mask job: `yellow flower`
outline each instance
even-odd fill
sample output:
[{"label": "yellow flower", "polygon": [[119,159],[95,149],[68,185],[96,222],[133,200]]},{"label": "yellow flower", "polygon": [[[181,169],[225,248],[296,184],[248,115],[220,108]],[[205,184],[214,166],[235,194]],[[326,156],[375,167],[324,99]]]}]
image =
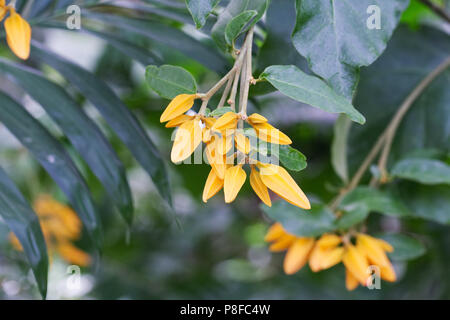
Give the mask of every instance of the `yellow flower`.
[{"label": "yellow flower", "polygon": [[247,120],[250,125],[255,129],[258,138],[264,141],[271,143],[283,145],[288,145],[292,143],[291,139],[286,135],[282,132],[269,124],[266,118],[258,114],[255,113],[249,116]]},{"label": "yellow flower", "polygon": [[222,189],[224,184],[224,180],[217,176],[214,169],[211,169],[211,170],[206,181],[203,193],[203,200],[205,203]]},{"label": "yellow flower", "polygon": [[32,31],[30,26],[27,21],[20,16],[15,10],[12,6],[6,6],[5,1],[1,0],[0,3],[0,21],[2,21],[6,15],[9,10],[9,15],[6,19],[4,23],[5,30],[7,38],[8,45],[14,54],[21,59],[25,60],[29,58],[30,52],[30,47],[31,37]]},{"label": "yellow flower", "polygon": [[186,121],[178,128],[173,145],[171,154],[171,158],[172,162],[177,163],[182,161],[188,158],[195,150],[199,146],[202,141],[202,133],[201,120],[196,117],[194,119]]},{"label": "yellow flower", "polygon": [[[342,262],[346,269],[346,278],[345,282],[347,290],[354,290],[359,284],[366,286],[370,276],[369,271],[369,265],[379,266],[381,279],[392,282],[396,280],[396,276],[391,263],[387,257],[385,251],[391,252],[393,249],[391,245],[383,240],[374,238],[365,234],[360,233],[356,235],[356,245],[352,244],[346,237],[339,236],[335,234],[324,234],[317,240],[311,237],[300,237],[286,232],[282,225],[277,222],[270,227],[265,237],[265,241],[272,243],[268,249],[273,252],[286,251],[283,267],[286,274],[293,274],[299,271],[308,261],[311,271],[316,272],[330,268]],[[342,246],[344,237],[346,240]]]},{"label": "yellow flower", "polygon": [[[74,246],[72,242],[79,239],[81,235],[82,224],[75,212],[67,206],[56,201],[49,196],[43,195],[38,198],[34,204],[34,210],[38,216],[43,234],[45,239],[50,260],[54,253],[58,252],[63,259],[69,263],[81,266],[88,266],[91,262],[91,258],[88,254]],[[10,233],[10,240],[13,246],[18,250],[23,250],[17,237],[12,233]]]},{"label": "yellow flower", "polygon": [[213,131],[222,132],[227,130],[231,130],[236,129],[239,117],[239,115],[233,112],[227,112],[218,119],[217,120],[214,124],[212,128]]},{"label": "yellow flower", "polygon": [[242,169],[242,165],[237,165],[227,169],[225,173],[224,183],[224,187],[225,201],[227,203],[233,202],[244,183],[246,179],[246,172]]},{"label": "yellow flower", "polygon": [[262,181],[264,185],[270,189],[275,193],[288,202],[294,205],[304,209],[310,209],[311,207],[309,200],[294,180],[285,169],[279,166],[272,164],[264,164],[259,162],[256,166],[260,169],[260,176]]},{"label": "yellow flower", "polygon": [[194,100],[198,98],[197,94],[180,94],[173,99],[169,104],[163,113],[160,118],[160,122],[166,122],[174,119],[182,115],[186,112],[191,109],[194,104]]},{"label": "yellow flower", "polygon": [[263,182],[260,175],[259,171],[257,171],[253,165],[251,166],[250,183],[252,188],[263,203],[270,207],[271,207],[271,201],[268,189],[264,183]]}]

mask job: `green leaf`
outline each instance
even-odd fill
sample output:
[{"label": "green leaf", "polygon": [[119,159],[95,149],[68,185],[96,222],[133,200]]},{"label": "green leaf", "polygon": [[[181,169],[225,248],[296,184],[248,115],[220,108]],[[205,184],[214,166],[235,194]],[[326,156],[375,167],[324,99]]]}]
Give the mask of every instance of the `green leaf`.
[{"label": "green leaf", "polygon": [[150,175],[157,189],[162,197],[170,204],[172,203],[168,177],[165,165],[158,150],[138,121],[123,102],[120,99],[104,82],[96,77],[91,73],[71,62],[49,51],[41,45],[33,41],[32,48],[32,54],[40,59],[58,71],[88,99],[92,102],[118,136],[129,149],[136,159]]},{"label": "green leaf", "polygon": [[346,211],[350,211],[355,205],[365,205],[370,212],[373,211],[378,212],[385,215],[397,217],[407,216],[411,214],[408,209],[401,200],[388,193],[369,187],[358,187],[345,196],[341,202],[339,208]]},{"label": "green leaf", "polygon": [[335,218],[334,214],[325,206],[321,204],[312,204],[312,208],[309,210],[304,210],[288,203],[282,200],[272,202],[272,207],[268,207],[264,205],[261,205],[261,209],[273,220],[281,223],[288,232],[300,237],[315,237],[334,230],[335,228],[334,224]]},{"label": "green leaf", "polygon": [[110,14],[104,14],[87,12],[83,14],[87,17],[102,21],[132,33],[138,34],[158,43],[159,46],[164,45],[180,52],[186,56],[197,61],[210,69],[219,72],[224,72],[227,68],[227,61],[212,47],[190,36],[182,31],[154,21],[136,19]]},{"label": "green leaf", "polygon": [[[356,1],[344,0],[296,0],[297,22],[291,39],[299,53],[307,59],[313,72],[325,79],[338,92],[351,101],[357,85],[360,67],[372,64],[385,50],[387,43],[398,23],[402,13],[408,6],[410,0],[360,0]],[[374,15],[372,11],[368,13],[369,7],[375,4],[378,8],[381,20],[380,29],[369,29],[368,25]]]},{"label": "green leaf", "polygon": [[68,198],[71,204],[79,216],[92,239],[97,246],[101,248],[101,223],[96,211],[87,185],[74,163],[62,145],[36,120],[19,104],[3,93],[0,93],[0,100],[3,112],[0,113],[0,120],[17,139],[28,149],[51,176]]},{"label": "green leaf", "polygon": [[131,225],[133,214],[133,206],[130,188],[126,176],[125,169],[118,157],[102,133],[96,125],[61,87],[51,82],[39,74],[36,70],[30,69],[26,69],[19,65],[10,63],[0,58],[0,70],[6,72],[12,76],[14,81],[21,87],[42,106],[67,136],[75,148],[85,160],[94,173],[102,183],[109,196],[111,202],[117,206],[126,221]]},{"label": "green leaf", "polygon": [[439,185],[433,186],[404,181],[398,186],[398,190],[401,197],[411,211],[411,216],[433,221],[443,224],[450,225],[450,187],[446,185]]},{"label": "green leaf", "polygon": [[197,91],[197,85],[194,78],[188,71],[181,67],[168,65],[163,65],[159,67],[150,65],[146,69],[146,80],[152,90],[162,97],[170,100],[180,94],[195,94]]},{"label": "green leaf", "polygon": [[232,19],[227,25],[225,31],[225,40],[229,46],[233,46],[236,39],[239,35],[246,31],[252,20],[257,15],[257,11],[253,10],[249,10],[241,13]]},{"label": "green leaf", "polygon": [[132,58],[140,63],[145,66],[157,63],[160,59],[154,54],[146,48],[140,47],[129,41],[125,38],[119,35],[115,35],[105,32],[101,32],[85,28],[81,29],[88,34],[91,34],[108,42],[112,46],[118,50],[125,55]]},{"label": "green leaf", "polygon": [[345,184],[349,183],[348,182],[348,174],[347,151],[347,147],[348,137],[350,130],[351,126],[351,122],[346,116],[340,115],[336,122],[334,126],[334,134],[331,149],[331,160],[333,167],[335,171]]},{"label": "green leaf", "polygon": [[284,166],[288,169],[292,171],[300,171],[306,168],[307,166],[306,156],[296,149],[293,148],[287,145],[280,145],[279,148],[279,159]]},{"label": "green leaf", "polygon": [[409,236],[401,234],[388,233],[390,234],[382,234],[376,237],[383,239],[393,246],[394,250],[392,253],[388,253],[389,258],[394,261],[406,261],[415,259],[425,254],[426,250],[425,246],[418,240]]},{"label": "green leaf", "polygon": [[415,159],[406,159],[402,160],[395,164],[391,171],[391,176],[416,181],[425,184],[450,184],[450,166],[441,161],[428,159],[421,159],[417,158]]},{"label": "green leaf", "polygon": [[257,23],[263,16],[269,4],[269,0],[231,0],[227,6],[224,10],[220,12],[219,16],[217,21],[213,27],[211,36],[219,47],[221,49],[225,51],[227,48],[227,42],[225,38],[225,34],[226,28],[228,24],[232,19],[240,14],[245,11],[254,10],[258,13],[251,23],[249,27]]},{"label": "green leaf", "polygon": [[221,0],[186,0],[186,4],[192,16],[197,28],[199,29],[203,27],[208,17],[211,12],[219,2]]},{"label": "green leaf", "polygon": [[292,66],[270,66],[261,74],[260,78],[268,81],[283,94],[293,99],[310,105],[332,113],[346,113],[352,120],[361,124],[365,123],[365,118],[343,97],[339,95],[323,81],[317,77],[308,75],[296,67]]},{"label": "green leaf", "polygon": [[218,108],[209,113],[209,115],[207,116],[214,117],[220,117],[226,113],[229,112],[233,111],[231,107],[220,107],[222,108]]},{"label": "green leaf", "polygon": [[342,214],[336,221],[336,227],[339,229],[343,229],[345,230],[365,220],[369,215],[370,211],[367,205],[363,202],[359,203],[357,202],[353,204],[346,206],[346,210]]},{"label": "green leaf", "polygon": [[36,215],[30,207],[19,190],[6,174],[2,168],[0,168],[0,216],[17,237],[23,248],[32,269],[40,292],[45,299],[47,291],[48,261],[46,245],[41,229],[39,221]]}]

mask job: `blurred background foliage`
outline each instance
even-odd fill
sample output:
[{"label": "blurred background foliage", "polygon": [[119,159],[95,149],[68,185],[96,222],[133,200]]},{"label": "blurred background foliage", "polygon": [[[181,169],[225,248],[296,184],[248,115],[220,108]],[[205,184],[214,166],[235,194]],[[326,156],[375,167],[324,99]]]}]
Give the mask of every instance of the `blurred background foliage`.
[{"label": "blurred background foliage", "polygon": [[[168,169],[172,191],[173,212],[160,195],[152,180],[108,123],[94,106],[95,102],[79,89],[68,76],[35,48],[27,65],[40,70],[46,77],[65,89],[67,93],[101,129],[125,167],[134,203],[134,220],[130,226],[119,215],[101,183],[67,138],[40,105],[6,75],[5,67],[0,68],[0,89],[16,99],[63,144],[89,186],[103,228],[103,244],[100,255],[85,232],[76,245],[93,256],[93,265],[82,269],[81,286],[75,289],[68,287],[67,263],[56,255],[50,267],[48,298],[117,299],[377,299],[450,299],[450,188],[444,185],[424,186],[415,182],[397,181],[388,188],[397,192],[415,215],[402,219],[377,213],[370,214],[367,225],[371,233],[402,231],[419,240],[426,249],[413,261],[393,261],[399,281],[392,284],[382,282],[382,290],[358,289],[350,293],[345,290],[343,265],[314,275],[307,267],[291,277],[284,275],[281,269],[283,254],[270,254],[263,239],[271,220],[260,210],[259,201],[246,184],[237,200],[226,206],[220,194],[205,204],[200,200],[208,169],[206,165],[175,165],[170,163],[171,133],[159,123],[160,114],[168,102],[152,93],[145,82],[145,65],[169,64],[182,66],[193,74],[202,92],[209,88],[232,63],[231,58],[219,50],[209,36],[219,12],[213,12],[203,29],[198,31],[183,1],[170,0],[124,1],[77,1],[82,7],[82,31],[65,30],[65,8],[74,1],[36,1],[31,5],[19,0],[18,6],[27,10],[25,16],[33,28],[33,39],[64,58],[81,66],[109,85],[138,119],[160,152]],[[368,119],[365,126],[354,125],[350,133],[348,155],[350,173],[355,170],[396,109],[415,85],[450,54],[449,25],[419,1],[412,0],[384,53],[372,66],[363,69],[354,106]],[[257,111],[290,136],[295,145],[308,159],[308,169],[293,175],[310,198],[330,201],[343,185],[330,162],[335,116],[292,100],[277,93],[264,83],[251,88],[250,112]],[[450,165],[448,129],[450,125],[450,75],[447,70],[417,101],[403,122],[395,141],[392,161],[401,159],[411,151],[438,149],[439,159]],[[256,76],[268,66],[294,64],[309,74],[308,65],[295,49],[290,39],[295,23],[294,0],[272,0],[257,33]],[[40,194],[49,194],[65,204],[69,201],[51,177],[4,126],[0,124],[0,164],[31,204]],[[14,250],[8,239],[9,227],[0,223],[0,299],[39,298],[39,293],[24,254]],[[5,45],[1,45],[0,55],[11,61],[15,59]],[[450,9],[449,1],[435,2]],[[441,113],[429,111],[434,105]]]}]

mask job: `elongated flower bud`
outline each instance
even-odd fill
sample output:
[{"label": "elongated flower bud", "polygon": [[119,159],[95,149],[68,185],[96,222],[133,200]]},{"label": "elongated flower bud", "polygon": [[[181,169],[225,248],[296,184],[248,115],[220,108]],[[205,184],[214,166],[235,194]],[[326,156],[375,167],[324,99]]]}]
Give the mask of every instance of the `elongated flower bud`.
[{"label": "elongated flower bud", "polygon": [[310,209],[311,207],[309,200],[300,188],[286,170],[282,167],[271,164],[257,164],[260,169],[260,175],[263,182],[267,187],[284,199],[290,203],[304,209]]},{"label": "elongated flower bud", "polygon": [[239,117],[236,113],[232,112],[227,112],[218,119],[217,120],[212,127],[212,130],[215,131],[220,132],[232,129],[235,129],[237,126],[237,122]]},{"label": "elongated flower bud", "polygon": [[163,113],[160,118],[160,122],[166,122],[176,118],[191,109],[197,96],[196,94],[180,94],[173,99],[169,104]]},{"label": "elongated flower bud", "polygon": [[175,140],[172,148],[171,157],[172,162],[177,163],[182,161],[188,158],[194,151],[202,141],[202,130],[200,126],[200,120],[196,119],[185,122],[181,125],[178,130],[176,134]]},{"label": "elongated flower bud", "polygon": [[356,278],[361,285],[366,286],[366,282],[368,278],[368,274],[367,272],[369,264],[365,256],[352,244],[348,244],[345,249],[345,252],[343,256],[343,262],[347,270],[352,274],[354,278]]},{"label": "elongated flower bud", "polygon": [[237,195],[244,183],[246,179],[246,174],[241,165],[237,165],[227,169],[225,173],[224,185],[225,201],[227,203],[231,203],[235,199]]},{"label": "elongated flower bud", "polygon": [[7,37],[7,42],[10,48],[17,57],[24,60],[28,59],[30,54],[30,47],[31,35],[32,31],[30,26],[26,20],[24,19],[11,8],[10,11],[10,16],[6,19],[4,24]]},{"label": "elongated flower bud", "polygon": [[206,181],[203,193],[203,200],[205,203],[222,189],[224,184],[224,181],[217,176],[213,168],[211,170]]},{"label": "elongated flower bud", "polygon": [[258,171],[252,166],[250,177],[250,183],[253,189],[258,196],[267,206],[271,207],[272,204],[268,190],[266,186],[263,182]]},{"label": "elongated flower bud", "polygon": [[284,263],[283,265],[285,273],[289,275],[293,274],[300,270],[304,266],[308,260],[309,255],[314,245],[314,238],[298,238],[289,248],[284,259]]}]

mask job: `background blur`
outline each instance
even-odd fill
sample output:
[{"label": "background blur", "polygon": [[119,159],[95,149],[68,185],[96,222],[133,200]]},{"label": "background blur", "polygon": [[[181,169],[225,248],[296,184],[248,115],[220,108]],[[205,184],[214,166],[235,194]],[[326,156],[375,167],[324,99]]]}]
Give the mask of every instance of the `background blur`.
[{"label": "background blur", "polygon": [[[168,163],[178,225],[173,214],[167,211],[148,176],[103,121],[94,108],[76,93],[71,93],[99,124],[126,166],[136,208],[134,225],[129,229],[107,200],[99,182],[73,151],[78,167],[86,178],[100,210],[105,236],[102,257],[95,256],[92,267],[82,269],[80,288],[67,285],[71,278],[67,271],[68,264],[56,256],[50,268],[48,298],[103,299],[362,299],[450,299],[450,234],[448,226],[419,218],[403,220],[372,214],[368,224],[372,232],[404,230],[418,235],[427,248],[426,254],[411,262],[394,262],[399,281],[393,284],[382,282],[382,290],[359,289],[347,293],[344,284],[344,269],[342,265],[314,275],[307,267],[292,276],[284,276],[282,269],[283,254],[271,254],[263,240],[264,235],[271,223],[259,208],[259,201],[247,183],[234,203],[225,206],[222,192],[205,204],[200,199],[208,171],[208,165],[176,165],[169,163],[172,131],[159,124],[159,116],[169,101],[161,99],[149,90],[145,82],[145,67],[105,42],[86,33],[43,28],[34,30],[33,38],[41,41],[61,55],[93,71],[115,90],[144,125]],[[277,93],[252,96],[250,108],[264,115],[277,127],[288,134],[294,142],[294,146],[308,157],[308,168],[294,176],[308,196],[330,200],[341,185],[330,164],[330,146],[333,133],[334,116],[294,101]],[[403,21],[382,57],[372,66],[363,71],[356,107],[367,116],[364,106],[379,100],[380,93],[375,89],[387,82],[389,70],[382,70],[389,58],[408,59],[394,50],[408,36],[412,44],[434,50],[433,44],[423,42],[437,32],[448,35],[450,29],[427,9],[413,0],[410,7],[404,14]],[[30,202],[40,194],[49,194],[65,203],[65,197],[48,175],[4,127],[0,124],[0,164],[14,180]],[[8,240],[9,228],[0,222],[0,299],[40,298],[23,253],[14,250]],[[282,19],[277,0],[273,0],[265,20],[272,28],[274,44],[264,47],[258,59],[258,71],[271,64],[296,64],[305,69],[306,65],[299,55],[288,50],[286,42],[294,24],[294,11],[286,9]],[[210,87],[219,76],[196,61],[176,51],[124,31],[131,42],[145,42],[150,52],[163,63],[183,66],[194,75],[202,91]],[[39,105],[0,75],[0,87],[22,100],[24,107],[48,127],[57,137],[62,135]],[[65,85],[64,80],[51,68],[43,66],[42,71],[53,80]],[[182,30],[198,38],[203,36],[188,23]],[[92,253],[89,242],[83,238],[76,245]],[[13,57],[3,42],[0,48],[0,56]],[[293,1],[279,1],[293,8]],[[278,48],[284,48],[281,55]]]}]

